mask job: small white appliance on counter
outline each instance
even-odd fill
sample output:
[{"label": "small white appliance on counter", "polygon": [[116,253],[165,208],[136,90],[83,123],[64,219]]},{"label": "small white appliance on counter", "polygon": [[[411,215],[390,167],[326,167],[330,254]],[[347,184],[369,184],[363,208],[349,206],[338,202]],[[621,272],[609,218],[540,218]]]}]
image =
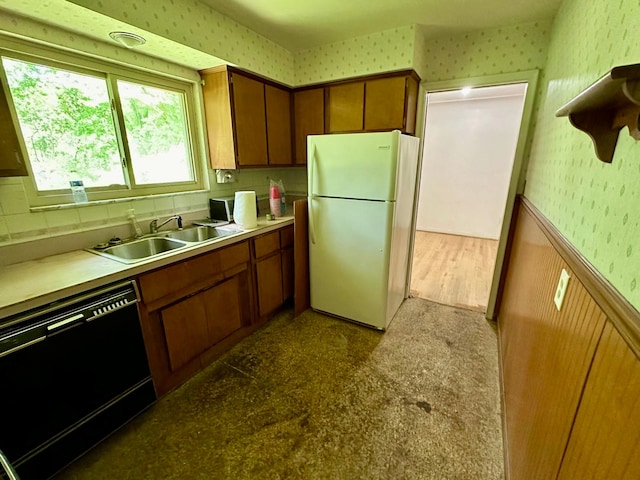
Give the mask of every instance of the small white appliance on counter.
[{"label": "small white appliance on counter", "polygon": [[308,135],[308,186],[310,283],[311,307],[316,310],[383,330],[387,328],[407,294],[407,277],[420,139],[392,131],[387,132],[321,135]]}]

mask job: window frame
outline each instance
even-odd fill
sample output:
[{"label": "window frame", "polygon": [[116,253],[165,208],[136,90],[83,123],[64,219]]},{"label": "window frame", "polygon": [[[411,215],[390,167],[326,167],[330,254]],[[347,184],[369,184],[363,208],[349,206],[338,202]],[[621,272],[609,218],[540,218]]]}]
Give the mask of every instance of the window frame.
[{"label": "window frame", "polygon": [[[68,52],[42,45],[37,45],[18,39],[0,37],[0,56],[67,70],[76,73],[104,78],[110,99],[115,105],[112,112],[120,156],[123,169],[125,184],[100,187],[86,187],[89,203],[111,201],[149,196],[204,191],[208,190],[208,182],[203,115],[200,86],[199,82],[192,79],[179,78],[160,73],[135,69],[128,65],[122,65],[72,52]],[[184,101],[187,148],[190,156],[194,181],[138,185],[134,183],[133,168],[126,136],[125,123],[117,85],[118,80],[182,93]],[[8,83],[4,67],[0,61],[0,76],[7,98],[14,126],[16,130],[28,173],[28,177],[23,177],[23,183],[31,208],[70,204],[74,203],[70,190],[56,190],[38,191],[35,179]]]}]

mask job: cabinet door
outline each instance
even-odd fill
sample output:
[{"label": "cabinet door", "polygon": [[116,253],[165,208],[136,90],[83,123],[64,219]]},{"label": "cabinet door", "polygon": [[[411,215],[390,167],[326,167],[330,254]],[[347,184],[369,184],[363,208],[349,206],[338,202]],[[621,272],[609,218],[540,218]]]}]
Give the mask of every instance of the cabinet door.
[{"label": "cabinet door", "polygon": [[21,150],[17,134],[12,119],[8,103],[2,83],[0,83],[0,176],[24,176],[28,175],[22,156]]},{"label": "cabinet door", "polygon": [[328,133],[347,132],[357,132],[363,130],[364,98],[365,86],[364,82],[355,82],[346,84],[331,86],[329,88],[328,113]]},{"label": "cabinet door", "polygon": [[239,281],[239,277],[236,276],[202,293],[202,299],[206,312],[209,346],[214,345],[235,331],[242,327],[242,312],[239,298],[240,292]]},{"label": "cabinet door", "polygon": [[233,109],[236,144],[236,159],[239,166],[264,166],[268,165],[267,146],[267,139],[264,83],[238,74],[234,72],[231,76],[232,80],[233,101],[234,111]]},{"label": "cabinet door", "polygon": [[269,165],[292,165],[292,142],[291,119],[291,96],[289,91],[269,85],[265,85],[265,100]]},{"label": "cabinet door", "polygon": [[207,314],[200,294],[186,299],[161,311],[162,322],[171,371],[174,372],[201,353],[209,347]]},{"label": "cabinet door", "polygon": [[364,129],[368,131],[389,130],[397,129],[404,130],[405,118],[405,101],[406,77],[392,77],[368,81],[366,83],[365,113],[364,120]]},{"label": "cabinet door", "polygon": [[281,254],[277,253],[256,263],[256,277],[258,296],[258,302],[259,316],[262,317],[271,313],[283,304],[283,282],[282,275]]},{"label": "cabinet door", "polygon": [[281,254],[282,256],[282,266],[283,288],[283,302],[293,298],[294,292],[294,249],[291,247],[282,250]]},{"label": "cabinet door", "polygon": [[324,120],[324,88],[316,88],[314,89],[297,91],[293,93],[294,109],[295,135],[295,163],[301,165],[307,163],[307,136],[315,134],[325,134]]}]

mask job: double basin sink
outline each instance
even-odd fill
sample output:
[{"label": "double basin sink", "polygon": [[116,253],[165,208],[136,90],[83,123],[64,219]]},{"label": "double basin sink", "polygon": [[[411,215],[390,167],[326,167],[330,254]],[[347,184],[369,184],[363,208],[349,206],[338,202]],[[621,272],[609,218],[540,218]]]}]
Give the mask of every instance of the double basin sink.
[{"label": "double basin sink", "polygon": [[183,229],[152,234],[139,239],[105,248],[91,248],[86,250],[124,263],[135,263],[161,254],[192,245],[206,242],[237,234],[241,230],[227,229],[203,226],[196,226]]}]

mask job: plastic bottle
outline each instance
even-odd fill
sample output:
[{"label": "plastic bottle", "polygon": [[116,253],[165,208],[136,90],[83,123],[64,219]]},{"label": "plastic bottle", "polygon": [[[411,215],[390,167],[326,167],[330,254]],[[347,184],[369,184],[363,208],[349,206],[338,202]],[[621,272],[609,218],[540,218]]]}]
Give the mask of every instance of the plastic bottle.
[{"label": "plastic bottle", "polygon": [[82,180],[77,180],[73,181],[69,181],[70,185],[74,202],[77,203],[88,203],[88,198]]},{"label": "plastic bottle", "polygon": [[135,210],[133,209],[129,209],[128,212],[128,219],[129,219],[131,223],[132,233],[136,238],[142,236],[143,234],[142,230],[140,226],[137,221],[135,214]]},{"label": "plastic bottle", "polygon": [[281,194],[281,214],[283,217],[286,213],[285,195],[283,191]]}]

